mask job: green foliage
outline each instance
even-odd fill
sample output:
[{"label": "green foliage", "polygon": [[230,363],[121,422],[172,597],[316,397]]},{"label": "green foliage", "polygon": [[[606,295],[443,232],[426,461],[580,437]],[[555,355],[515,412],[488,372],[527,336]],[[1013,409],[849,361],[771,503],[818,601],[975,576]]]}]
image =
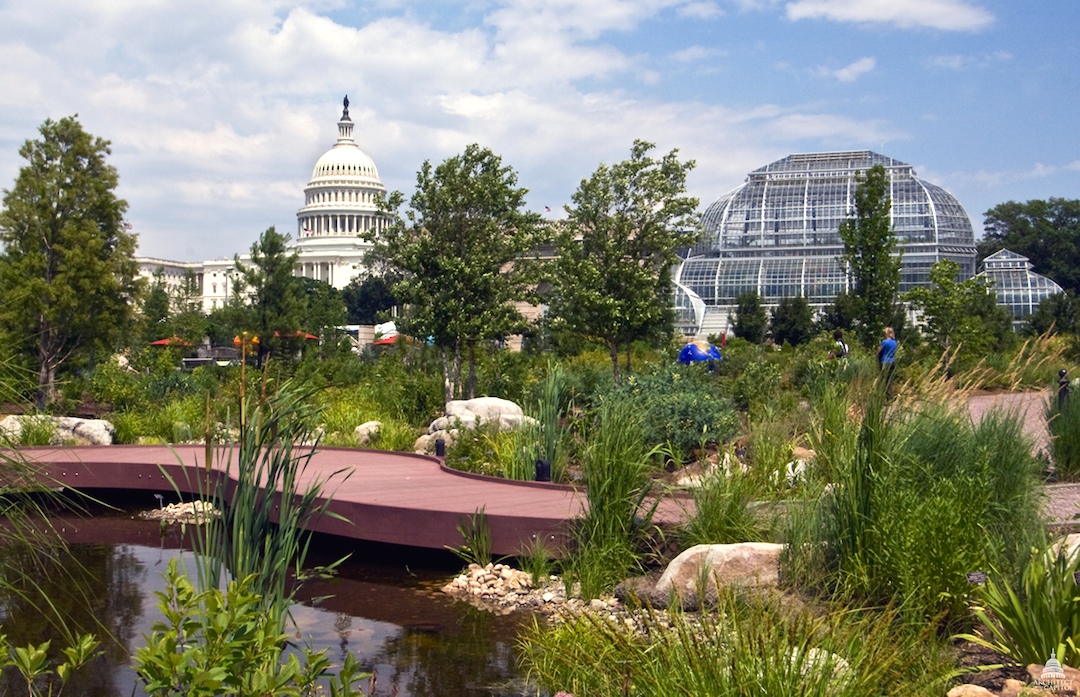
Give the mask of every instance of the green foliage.
[{"label": "green foliage", "polygon": [[793,345],[799,345],[809,341],[814,332],[814,325],[813,314],[807,300],[800,296],[781,298],[777,306],[772,312],[770,324],[770,330],[773,340],[778,344],[787,343]]},{"label": "green foliage", "polygon": [[492,560],[492,546],[490,526],[483,507],[476,509],[469,519],[462,519],[456,527],[464,543],[459,547],[446,547],[468,565],[475,564],[485,568]]},{"label": "green foliage", "polygon": [[746,291],[736,296],[736,304],[735,315],[732,328],[735,336],[754,344],[760,344],[764,341],[768,325],[768,318],[760,297],[756,291]]},{"label": "green foliage", "polygon": [[50,641],[34,646],[17,647],[9,644],[5,635],[0,634],[0,646],[6,646],[6,659],[3,665],[13,667],[25,682],[27,694],[33,697],[46,695],[58,697],[62,694],[73,672],[79,670],[97,656],[100,643],[90,634],[79,635],[73,645],[62,650],[64,661],[51,661],[49,655]]},{"label": "green foliage", "polygon": [[824,616],[783,606],[777,596],[743,595],[726,588],[720,595],[716,611],[699,617],[643,612],[638,617],[639,630],[601,615],[587,613],[569,616],[549,629],[536,622],[521,640],[523,662],[544,688],[565,690],[578,695],[640,695],[646,697],[665,697],[669,695],[708,695],[712,697],[738,697],[760,695],[851,697],[882,694],[936,697],[944,692],[950,668],[939,643],[929,636],[897,631],[895,613],[849,610],[835,611]]},{"label": "green foliage", "polygon": [[1080,394],[1074,389],[1062,406],[1055,397],[1047,410],[1047,424],[1051,435],[1050,448],[1057,479],[1065,481],[1080,481]]},{"label": "green foliage", "polygon": [[[347,315],[346,308],[341,292],[326,282],[308,278],[300,278],[304,306],[298,327],[303,332],[319,337],[319,352],[325,356],[331,355],[336,345],[335,338],[339,337],[334,328],[346,324]],[[304,339],[314,344],[314,340]]]},{"label": "green foliage", "polygon": [[845,291],[840,291],[832,303],[823,309],[817,323],[820,330],[831,331],[835,329],[841,329],[849,332],[855,330],[860,313],[860,302],[858,298]]},{"label": "green foliage", "polygon": [[[677,249],[694,243],[701,230],[696,211],[699,200],[685,195],[686,179],[695,162],[679,162],[677,149],[657,160],[649,155],[655,144],[636,139],[629,159],[611,166],[601,164],[589,178],[583,180],[566,208],[569,218],[558,230],[555,237],[556,257],[550,263],[551,292],[547,299],[555,331],[566,331],[604,341],[609,351],[614,382],[620,383],[619,354],[635,340],[667,339],[672,333],[671,269],[678,259]],[[628,357],[625,373],[630,373]]]},{"label": "green foliage", "polygon": [[534,587],[539,587],[548,580],[553,572],[554,566],[553,562],[554,550],[547,542],[543,536],[533,535],[529,542],[521,551],[517,559],[518,567],[529,574]]},{"label": "green foliage", "polygon": [[412,336],[430,337],[443,352],[447,384],[446,401],[462,394],[461,357],[466,351],[470,369],[468,396],[472,397],[476,342],[502,338],[520,329],[524,320],[513,304],[525,298],[531,278],[530,265],[523,256],[536,247],[540,216],[523,211],[527,189],[517,187],[517,174],[490,150],[471,143],[462,154],[450,158],[434,168],[426,161],[417,175],[417,185],[404,219],[397,213],[405,198],[396,191],[381,206],[394,220],[386,229],[364,233],[374,246],[372,255],[402,275],[392,285],[393,296],[408,309],[401,319],[401,330]]},{"label": "green foliage", "polygon": [[643,413],[630,398],[603,399],[594,416],[582,457],[588,507],[585,517],[578,522],[575,535],[577,546],[567,564],[566,574],[580,582],[580,594],[587,599],[595,597],[625,578],[639,565],[637,548],[656,508],[643,506],[650,487],[650,459],[655,451],[648,446],[644,436]]},{"label": "green foliage", "polygon": [[[831,466],[838,470],[833,492],[821,498],[808,516],[799,516],[789,525],[787,576],[810,587],[847,597],[853,595],[875,602],[895,602],[905,615],[920,622],[935,621],[951,627],[970,621],[967,608],[970,587],[964,573],[993,565],[1005,569],[1016,569],[1030,542],[1041,529],[1037,503],[1038,467],[1016,416],[992,412],[975,426],[965,411],[929,405],[907,405],[907,411],[885,414],[879,397],[869,402],[851,459],[842,460],[850,445],[834,441],[830,446]],[[845,438],[843,431],[830,434],[833,439]]]},{"label": "green foliage", "polygon": [[735,434],[738,424],[737,414],[731,402],[719,394],[708,373],[700,366],[688,366],[684,368],[664,367],[630,376],[613,394],[617,400],[634,403],[636,410],[640,411],[645,442],[662,446],[681,461],[695,449],[706,443],[724,443]]},{"label": "green foliage", "polygon": [[[155,593],[164,619],[154,625],[146,644],[137,649],[134,656],[135,669],[146,693],[152,697],[207,697],[219,695],[251,696],[311,696],[322,694],[319,683],[329,673],[330,663],[325,653],[305,649],[300,656],[287,651],[290,635],[282,630],[276,617],[265,612],[265,602],[256,589],[258,584],[254,575],[229,582],[224,593],[216,587],[199,592],[172,559],[165,575],[166,591]],[[335,695],[360,695],[353,686],[369,674],[362,673],[351,653],[346,655],[338,676],[330,679],[330,692]]]},{"label": "green foliage", "polygon": [[[738,374],[733,385],[733,396],[736,406],[752,414],[760,414],[777,401],[782,375],[782,369],[775,363],[764,358],[746,364],[745,369]],[[763,355],[759,350],[758,355]]]},{"label": "green foliage", "polygon": [[18,152],[28,163],[21,169],[11,190],[5,190],[0,218],[0,242],[4,243],[0,261],[0,325],[6,350],[23,355],[38,372],[36,406],[40,411],[57,399],[57,371],[68,362],[83,363],[92,355],[111,352],[129,326],[136,289],[135,237],[125,231],[122,218],[128,204],[114,195],[119,175],[104,159],[110,152],[108,141],[90,136],[73,116],[58,121],[46,120],[40,128],[41,140],[26,141]]},{"label": "green foliage", "polygon": [[843,259],[847,266],[852,283],[852,295],[858,299],[860,338],[868,348],[876,341],[893,311],[900,282],[900,256],[894,256],[898,243],[891,230],[890,219],[889,177],[883,165],[874,165],[860,178],[855,194],[855,216],[842,223],[838,231],[844,244]]},{"label": "green foliage", "polygon": [[694,512],[680,532],[680,538],[684,546],[688,547],[699,544],[723,544],[752,541],[760,541],[763,537],[762,525],[749,507],[758,490],[752,479],[747,475],[734,471],[730,474],[720,471],[705,478],[701,486],[693,490]]},{"label": "green foliage", "polygon": [[1024,203],[1009,201],[992,208],[985,213],[984,235],[978,246],[980,259],[1005,248],[1029,258],[1033,270],[1054,280],[1064,289],[1080,293],[1080,199],[1051,198],[1046,200],[1030,200]]},{"label": "green foliage", "polygon": [[1026,318],[1027,322],[1024,328],[1024,333],[1033,336],[1038,336],[1049,333],[1066,333],[1077,334],[1080,330],[1080,303],[1071,290],[1064,293],[1057,293],[1042,300],[1033,313]]},{"label": "green foliage", "polygon": [[29,415],[22,420],[17,439],[17,444],[26,447],[52,445],[55,429],[53,418],[45,415]]},{"label": "green foliage", "polygon": [[1000,348],[1014,340],[1009,312],[996,304],[996,296],[983,279],[977,277],[961,281],[959,263],[949,259],[943,259],[932,266],[930,272],[931,288],[920,287],[907,292],[904,296],[925,324],[925,332],[937,355],[954,354],[953,361],[959,360],[961,365],[970,364],[993,350]]},{"label": "green foliage", "polygon": [[298,252],[287,248],[289,236],[280,234],[271,225],[250,249],[251,265],[244,265],[237,256],[233,262],[241,278],[233,288],[246,287],[249,300],[245,322],[242,327],[258,337],[257,354],[259,366],[271,354],[287,360],[299,350],[304,339],[296,334],[301,329],[306,304],[301,279],[294,276]]},{"label": "green foliage", "polygon": [[397,280],[394,274],[378,275],[370,274],[363,277],[356,277],[340,292],[347,309],[348,324],[372,325],[382,321],[389,310],[398,303],[390,289]]},{"label": "green foliage", "polygon": [[1074,663],[1080,652],[1080,593],[1080,586],[1074,581],[1074,574],[1080,571],[1080,554],[1066,549],[1064,544],[1060,543],[1048,548],[1044,545],[1032,548],[1017,582],[1014,575],[991,571],[972,611],[988,631],[989,636],[965,634],[960,636],[1009,657],[1016,665],[1044,664],[1053,649],[1062,663]]}]

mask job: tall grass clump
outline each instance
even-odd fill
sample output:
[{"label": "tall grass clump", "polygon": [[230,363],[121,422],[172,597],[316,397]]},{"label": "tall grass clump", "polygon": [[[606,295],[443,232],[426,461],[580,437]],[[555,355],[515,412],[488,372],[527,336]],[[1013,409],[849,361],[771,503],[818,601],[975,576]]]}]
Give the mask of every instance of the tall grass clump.
[{"label": "tall grass clump", "polygon": [[791,697],[861,697],[885,694],[936,697],[944,692],[949,668],[937,642],[916,634],[900,634],[895,631],[895,612],[836,611],[823,616],[784,607],[776,596],[744,595],[722,588],[715,611],[697,618],[683,614],[640,613],[636,626],[588,613],[568,617],[550,629],[536,622],[520,641],[523,661],[531,676],[544,688],[580,695],[631,695],[645,697],[667,697],[671,695],[707,695],[711,697],[742,697],[746,695],[781,695]]},{"label": "tall grass clump", "polygon": [[1080,653],[1080,588],[1073,575],[1080,571],[1080,553],[1059,543],[1053,546],[1041,545],[1031,548],[1019,575],[1004,574],[996,570],[990,571],[985,585],[978,594],[973,610],[987,632],[974,635],[966,634],[959,636],[1008,657],[1017,665],[1042,664],[1054,649],[1059,660],[1066,664],[1074,664]]},{"label": "tall grass clump", "polygon": [[319,412],[309,404],[309,395],[288,382],[269,395],[243,403],[239,443],[215,451],[214,456],[230,462],[237,483],[228,497],[222,477],[210,491],[215,508],[223,512],[219,518],[206,521],[198,538],[197,569],[202,590],[218,588],[227,571],[237,580],[254,576],[253,588],[261,597],[267,610],[284,623],[294,591],[289,585],[291,577],[301,578],[309,541],[308,529],[325,513],[331,496],[323,491],[329,479],[342,475],[341,470],[326,478],[301,484],[317,443],[315,430]]},{"label": "tall grass clump", "polygon": [[595,597],[625,578],[631,570],[638,567],[638,547],[655,511],[655,502],[650,506],[645,506],[650,484],[650,460],[654,452],[645,442],[642,411],[629,399],[604,399],[594,415],[590,436],[581,455],[586,484],[587,513],[577,524],[575,535],[576,547],[567,564],[567,572],[580,583],[580,594],[587,598]]},{"label": "tall grass clump", "polygon": [[807,514],[796,515],[788,529],[787,576],[826,593],[871,602],[896,603],[904,615],[917,622],[939,622],[948,628],[963,627],[971,620],[968,608],[972,590],[964,574],[993,566],[1013,573],[1018,569],[1026,550],[1041,531],[1037,502],[1038,466],[1014,414],[991,414],[974,426],[965,408],[925,404],[911,410],[886,412],[879,398],[868,403],[852,458],[838,463],[838,477],[832,492],[819,500]]},{"label": "tall grass clump", "polygon": [[1055,397],[1047,410],[1047,424],[1051,436],[1050,449],[1057,479],[1064,481],[1080,481],[1080,394],[1070,395],[1059,404]]},{"label": "tall grass clump", "polygon": [[690,516],[680,533],[681,540],[686,547],[701,544],[723,544],[762,540],[764,536],[763,526],[750,507],[757,489],[752,480],[746,475],[736,471],[728,475],[722,471],[717,471],[703,480],[701,486],[693,490],[694,514]]}]

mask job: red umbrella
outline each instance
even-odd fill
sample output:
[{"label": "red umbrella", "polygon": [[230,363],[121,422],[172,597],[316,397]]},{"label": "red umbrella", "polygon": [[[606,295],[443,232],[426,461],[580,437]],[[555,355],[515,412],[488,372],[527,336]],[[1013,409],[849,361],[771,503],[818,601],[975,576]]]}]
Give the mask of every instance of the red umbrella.
[{"label": "red umbrella", "polygon": [[173,337],[166,338],[150,342],[150,346],[162,346],[175,345],[187,347],[191,347],[191,344],[174,335]]}]

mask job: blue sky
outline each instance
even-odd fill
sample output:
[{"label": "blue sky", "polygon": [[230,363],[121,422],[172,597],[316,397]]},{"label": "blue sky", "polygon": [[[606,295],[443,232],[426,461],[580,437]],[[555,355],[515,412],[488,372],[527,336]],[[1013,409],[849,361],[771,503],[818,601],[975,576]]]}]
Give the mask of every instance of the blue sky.
[{"label": "blue sky", "polygon": [[246,250],[270,224],[290,233],[316,158],[334,143],[342,96],[349,94],[359,144],[374,159],[386,187],[410,193],[422,161],[438,162],[474,142],[491,148],[516,170],[534,211],[550,206],[557,217],[580,181],[601,163],[622,160],[637,137],[697,161],[688,186],[704,206],[743,181],[747,172],[790,153],[870,148],[914,165],[919,176],[948,189],[964,204],[979,234],[984,211],[1005,200],[1080,196],[1080,41],[1080,3],[1065,0],[1027,3],[980,0],[448,0],[291,1],[287,0],[0,0],[0,186],[9,189],[22,162],[16,152],[45,119],[77,114],[88,131],[109,140],[141,254],[188,261],[227,256]]}]

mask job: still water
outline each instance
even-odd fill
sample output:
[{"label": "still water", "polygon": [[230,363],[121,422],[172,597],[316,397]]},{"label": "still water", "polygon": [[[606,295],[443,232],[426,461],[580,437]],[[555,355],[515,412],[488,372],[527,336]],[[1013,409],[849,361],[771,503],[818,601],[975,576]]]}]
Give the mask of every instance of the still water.
[{"label": "still water", "polygon": [[[327,650],[336,664],[349,652],[377,676],[376,695],[410,697],[514,697],[537,694],[525,688],[515,654],[515,637],[526,617],[497,617],[453,600],[438,590],[459,567],[448,555],[360,545],[336,538],[321,538],[309,556],[309,563],[324,564],[351,553],[335,578],[304,586],[302,603],[293,608],[300,643]],[[48,567],[56,562],[30,550],[6,550],[10,554],[28,555],[24,562],[36,571],[25,598],[15,594],[1,602],[0,621],[9,641],[19,646],[44,641],[54,633],[43,620],[33,595],[50,599],[79,631],[107,631],[114,639],[103,641],[104,654],[74,678],[64,694],[117,697],[142,694],[129,657],[160,617],[154,592],[165,590],[162,575],[173,557],[193,568],[193,554],[175,525],[162,537],[158,522],[132,520],[130,516],[113,514],[82,518],[57,518],[54,523],[71,545],[71,549],[82,568],[83,583],[72,583],[69,575]],[[12,675],[5,674],[0,682],[7,694],[21,694]]]}]

